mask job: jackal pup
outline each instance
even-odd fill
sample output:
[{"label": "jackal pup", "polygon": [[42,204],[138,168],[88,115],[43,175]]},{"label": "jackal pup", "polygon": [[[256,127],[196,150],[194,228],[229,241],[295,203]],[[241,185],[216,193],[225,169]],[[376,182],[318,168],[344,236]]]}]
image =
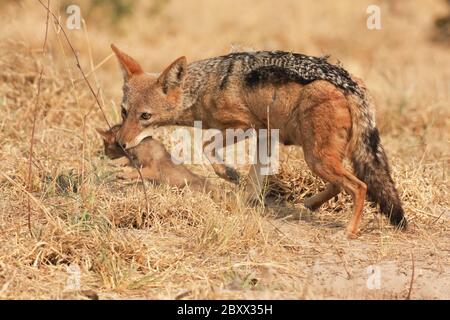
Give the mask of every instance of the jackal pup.
[{"label": "jackal pup", "polygon": [[[141,173],[143,177],[157,183],[163,183],[180,188],[188,185],[192,190],[209,192],[214,190],[206,179],[195,174],[188,169],[182,164],[176,164],[171,160],[171,156],[162,143],[150,137],[146,137],[136,146],[127,150],[128,158],[123,149],[116,143],[116,135],[122,125],[115,125],[109,130],[96,129],[102,137],[104,142],[104,149],[106,156],[116,161],[116,164],[123,165],[129,165],[133,164],[141,168]],[[139,174],[136,170],[132,172],[120,175],[121,178],[128,179],[135,179],[139,178]]]}]

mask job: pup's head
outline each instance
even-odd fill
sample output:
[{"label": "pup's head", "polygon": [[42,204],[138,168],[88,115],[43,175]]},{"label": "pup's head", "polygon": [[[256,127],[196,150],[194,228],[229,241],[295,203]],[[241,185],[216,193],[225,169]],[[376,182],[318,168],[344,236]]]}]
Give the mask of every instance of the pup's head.
[{"label": "pup's head", "polygon": [[116,135],[119,130],[121,126],[122,125],[115,125],[109,130],[103,130],[98,128],[96,129],[98,133],[102,136],[104,144],[104,149],[105,155],[109,157],[111,159],[116,159],[125,156],[125,154],[119,145],[117,144],[116,139]]},{"label": "pup's head", "polygon": [[138,145],[140,141],[151,134],[151,126],[159,126],[173,123],[179,113],[182,109],[182,85],[186,76],[187,70],[186,57],[180,57],[171,64],[160,74],[149,74],[144,72],[139,63],[113,45],[111,45],[112,49],[116,55],[120,64],[124,76],[123,97],[121,105],[121,111],[123,122],[117,136],[117,142],[127,149]]}]

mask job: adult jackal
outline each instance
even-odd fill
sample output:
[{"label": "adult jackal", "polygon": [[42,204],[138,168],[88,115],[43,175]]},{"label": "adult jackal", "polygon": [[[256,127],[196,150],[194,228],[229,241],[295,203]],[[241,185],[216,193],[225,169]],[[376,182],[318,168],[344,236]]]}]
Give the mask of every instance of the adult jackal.
[{"label": "adult jackal", "polygon": [[[391,176],[387,158],[380,141],[369,96],[362,82],[351,75],[341,67],[330,63],[325,58],[278,51],[267,51],[234,53],[187,64],[185,56],[178,58],[160,74],[146,74],[135,60],[112,45],[122,68],[124,77],[122,108],[123,124],[117,135],[118,142],[125,148],[131,148],[137,145],[151,132],[150,127],[166,125],[180,125],[193,126],[195,119],[203,122],[203,128],[228,129],[267,128],[270,119],[269,127],[279,129],[280,143],[302,145],[306,162],[311,170],[328,183],[326,190],[304,201],[307,207],[314,210],[340,192],[342,188],[352,196],[354,204],[352,217],[347,227],[347,233],[351,238],[357,234],[366,193],[369,199],[379,204],[382,212],[389,217],[391,224],[405,228],[407,223],[398,194]],[[248,193],[254,197],[261,193],[262,179],[257,163],[249,175]],[[213,168],[219,176],[232,178],[233,170],[217,163]],[[343,161],[347,156],[353,164],[353,174],[343,166]]]}]

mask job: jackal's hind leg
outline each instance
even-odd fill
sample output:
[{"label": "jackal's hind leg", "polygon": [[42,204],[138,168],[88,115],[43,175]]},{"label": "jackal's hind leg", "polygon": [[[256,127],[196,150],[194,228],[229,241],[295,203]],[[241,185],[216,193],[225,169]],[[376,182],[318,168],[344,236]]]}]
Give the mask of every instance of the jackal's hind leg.
[{"label": "jackal's hind leg", "polygon": [[[311,160],[311,157],[307,157],[307,162],[312,171],[320,177],[340,189],[341,187],[352,196],[353,202],[353,214],[347,227],[346,231],[349,238],[353,238],[356,237],[359,231],[359,227],[367,188],[365,184],[358,179],[344,167],[340,160],[332,157]],[[313,203],[314,204],[318,204],[323,200],[332,194],[334,190],[326,190],[311,198]]]},{"label": "jackal's hind leg", "polygon": [[305,207],[312,211],[316,210],[323,204],[337,195],[341,192],[341,187],[337,185],[330,183],[328,183],[325,189],[321,192],[320,193],[305,199],[304,202]]},{"label": "jackal's hind leg", "polygon": [[353,202],[353,214],[347,226],[346,230],[348,238],[354,238],[358,235],[359,231],[359,226],[364,205],[365,198],[367,190],[366,184],[357,178],[350,172],[346,171],[344,175],[343,188],[352,196]]},{"label": "jackal's hind leg", "polygon": [[[303,143],[303,147],[305,159],[310,169],[321,178],[335,187],[330,186],[323,192],[309,199],[306,204],[316,207],[331,196],[336,193],[338,188],[342,188],[353,197],[353,213],[346,230],[348,237],[352,238],[357,235],[365,198],[367,188],[365,183],[361,181],[343,166],[343,160],[348,146],[349,136],[351,129],[351,117],[346,100],[333,88],[329,88],[328,84],[326,87],[311,93],[311,96],[303,102],[303,107],[306,111],[302,113],[301,124],[300,128],[302,137],[304,137]],[[323,99],[328,95],[329,99]]]}]

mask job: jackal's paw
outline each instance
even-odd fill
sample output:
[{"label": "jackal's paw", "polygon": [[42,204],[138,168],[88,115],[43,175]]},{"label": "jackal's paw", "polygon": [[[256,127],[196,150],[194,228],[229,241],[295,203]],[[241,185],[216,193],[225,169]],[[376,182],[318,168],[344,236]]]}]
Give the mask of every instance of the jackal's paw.
[{"label": "jackal's paw", "polygon": [[358,238],[360,234],[360,230],[359,229],[355,230],[347,228],[346,231],[346,235],[348,239],[356,239]]},{"label": "jackal's paw", "polygon": [[225,167],[226,179],[235,184],[239,184],[240,178],[240,176],[236,169],[235,169],[231,167],[227,166]]}]

